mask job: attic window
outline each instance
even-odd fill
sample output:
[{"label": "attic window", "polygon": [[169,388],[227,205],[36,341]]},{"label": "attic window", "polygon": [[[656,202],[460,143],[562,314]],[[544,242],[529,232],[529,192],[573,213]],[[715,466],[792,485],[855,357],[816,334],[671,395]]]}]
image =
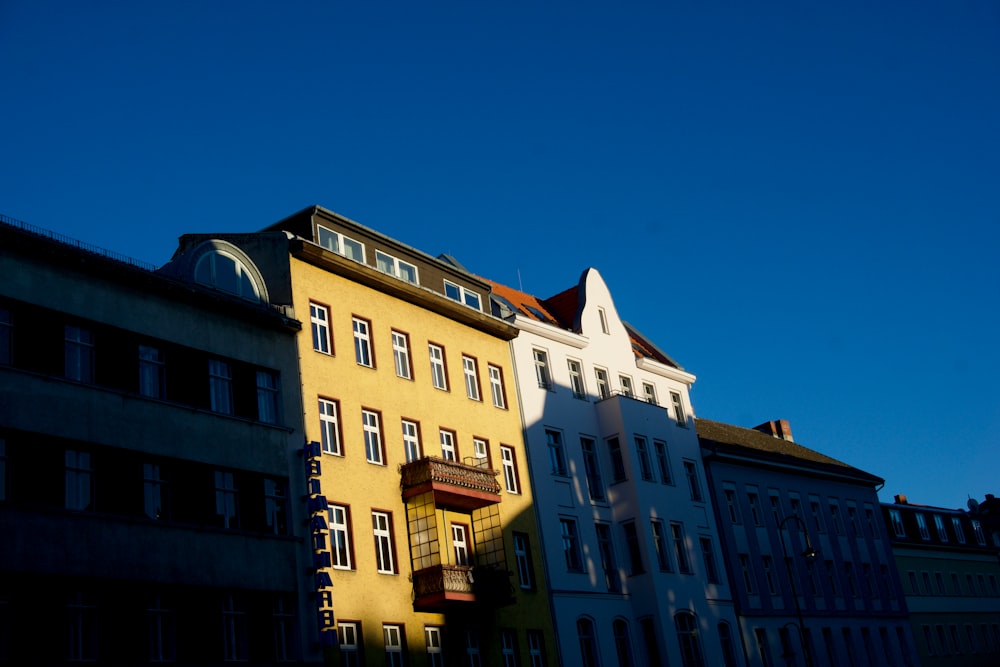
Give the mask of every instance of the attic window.
[{"label": "attic window", "polygon": [[444,280],[445,295],[450,299],[457,301],[477,310],[481,310],[481,298],[479,294],[447,280]]},{"label": "attic window", "polygon": [[247,267],[238,258],[219,250],[215,250],[203,255],[198,261],[195,271],[195,280],[200,283],[254,302],[260,302],[260,293]]},{"label": "attic window", "polygon": [[601,329],[604,334],[609,334],[609,330],[607,318],[606,313],[603,307],[598,307],[598,312],[600,323]]}]

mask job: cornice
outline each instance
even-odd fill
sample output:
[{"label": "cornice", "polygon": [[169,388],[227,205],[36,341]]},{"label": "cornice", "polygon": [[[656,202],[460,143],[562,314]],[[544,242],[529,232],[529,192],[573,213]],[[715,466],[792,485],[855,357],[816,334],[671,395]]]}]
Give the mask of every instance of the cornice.
[{"label": "cornice", "polygon": [[567,345],[576,349],[584,349],[589,343],[589,338],[573,333],[559,327],[543,323],[515,312],[513,321],[513,325],[520,330],[528,332],[559,343]]},{"label": "cornice", "polygon": [[644,370],[663,377],[683,383],[690,386],[696,381],[696,376],[692,374],[674,367],[669,366],[653,359],[646,357],[639,357],[636,361],[636,365],[640,370]]}]

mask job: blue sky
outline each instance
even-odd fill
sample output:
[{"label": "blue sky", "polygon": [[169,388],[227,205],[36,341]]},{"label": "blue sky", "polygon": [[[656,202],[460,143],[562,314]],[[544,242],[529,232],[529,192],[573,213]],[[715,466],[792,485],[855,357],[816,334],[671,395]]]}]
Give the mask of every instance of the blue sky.
[{"label": "blue sky", "polygon": [[571,286],[588,265],[602,271],[622,315],[698,377],[692,396],[698,416],[746,426],[777,418],[789,419],[797,441],[885,478],[882,500],[904,492],[914,502],[950,507],[999,491],[1000,353],[997,349],[1000,227],[1000,4],[994,2],[491,2],[62,2],[0,0],[0,213],[156,264],[165,263],[183,232],[253,231],[317,203],[433,254],[452,253],[472,271],[544,297]]}]

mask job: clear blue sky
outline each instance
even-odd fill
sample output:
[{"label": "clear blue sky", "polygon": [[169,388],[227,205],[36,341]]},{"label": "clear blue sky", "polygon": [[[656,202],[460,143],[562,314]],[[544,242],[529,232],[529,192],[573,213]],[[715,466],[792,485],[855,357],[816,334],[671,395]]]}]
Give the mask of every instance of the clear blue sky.
[{"label": "clear blue sky", "polygon": [[608,281],[623,316],[699,377],[692,395],[697,415],[746,426],[785,417],[799,442],[886,478],[883,501],[904,492],[915,502],[952,507],[1000,490],[1000,360],[998,326],[1000,276],[1000,4],[992,0],[943,2],[392,2],[61,2],[0,0],[0,213],[157,264],[165,263],[183,232],[253,231],[309,205],[320,204],[433,254],[451,252],[475,272],[546,297],[574,284],[585,267],[596,266]]}]

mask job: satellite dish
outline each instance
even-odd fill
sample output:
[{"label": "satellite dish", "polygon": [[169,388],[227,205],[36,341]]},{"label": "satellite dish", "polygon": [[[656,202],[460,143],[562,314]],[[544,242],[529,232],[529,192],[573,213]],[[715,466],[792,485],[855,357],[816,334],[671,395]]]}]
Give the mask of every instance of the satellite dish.
[{"label": "satellite dish", "polygon": [[970,498],[967,503],[969,510],[973,512],[977,512],[979,508],[979,504],[976,499]]}]

